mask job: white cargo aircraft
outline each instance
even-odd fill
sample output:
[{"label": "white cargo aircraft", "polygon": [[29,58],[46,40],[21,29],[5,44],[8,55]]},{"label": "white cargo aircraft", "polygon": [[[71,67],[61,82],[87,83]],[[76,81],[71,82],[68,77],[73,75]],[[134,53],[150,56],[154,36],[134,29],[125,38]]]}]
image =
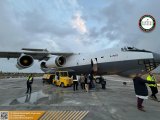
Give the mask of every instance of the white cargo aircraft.
[{"label": "white cargo aircraft", "polygon": [[47,51],[49,50],[43,49],[38,49],[22,48],[23,51],[19,52],[0,52],[0,58],[17,58],[17,68],[22,69],[26,68],[31,67],[35,59],[41,61],[40,68],[45,72],[52,72],[56,70],[63,70],[74,71],[78,74],[84,73],[89,73],[92,71],[97,73],[97,75],[102,75],[117,74],[123,76],[132,77],[137,73],[143,73],[143,74],[156,68],[160,63],[160,54],[154,53],[150,51],[145,50],[141,50],[133,47],[123,47],[125,48],[117,49],[111,49],[89,53],[71,53],[63,52],[65,53],[51,52]]}]

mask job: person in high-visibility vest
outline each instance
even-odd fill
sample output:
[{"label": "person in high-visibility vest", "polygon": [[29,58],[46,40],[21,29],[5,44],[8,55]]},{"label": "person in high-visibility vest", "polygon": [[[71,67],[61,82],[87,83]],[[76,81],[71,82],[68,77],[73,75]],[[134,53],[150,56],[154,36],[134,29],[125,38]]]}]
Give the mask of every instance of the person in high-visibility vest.
[{"label": "person in high-visibility vest", "polygon": [[152,93],[150,97],[151,98],[157,101],[159,100],[157,99],[156,95],[158,92],[156,81],[156,79],[151,72],[150,72],[148,76],[147,77],[147,81],[154,81],[156,83],[154,84],[148,84],[148,85],[150,88]]},{"label": "person in high-visibility vest", "polygon": [[33,80],[33,76],[34,75],[30,74],[27,79],[27,92],[25,93],[31,93],[32,91],[32,86]]}]

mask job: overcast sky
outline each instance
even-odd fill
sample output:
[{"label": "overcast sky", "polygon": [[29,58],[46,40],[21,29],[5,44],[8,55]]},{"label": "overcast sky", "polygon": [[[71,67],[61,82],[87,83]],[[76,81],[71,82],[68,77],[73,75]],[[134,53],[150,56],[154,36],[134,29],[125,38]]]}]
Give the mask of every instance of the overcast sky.
[{"label": "overcast sky", "polygon": [[[82,52],[95,51],[108,48],[120,47],[128,45],[133,46],[144,49],[155,51],[160,53],[160,41],[159,37],[160,33],[160,13],[159,15],[160,7],[160,1],[156,0],[113,0],[47,0],[0,0],[0,51],[19,51],[22,47],[35,48],[46,48],[51,51],[76,52]],[[155,29],[151,33],[146,33],[141,31],[138,26],[138,22],[141,16],[147,14],[151,14],[156,20],[157,25]],[[17,60],[12,60],[8,61],[4,59],[1,59],[0,70],[5,71],[19,71],[15,66]],[[30,68],[22,71],[28,72],[31,71],[39,72],[41,71],[38,63],[35,62],[34,66]]]}]

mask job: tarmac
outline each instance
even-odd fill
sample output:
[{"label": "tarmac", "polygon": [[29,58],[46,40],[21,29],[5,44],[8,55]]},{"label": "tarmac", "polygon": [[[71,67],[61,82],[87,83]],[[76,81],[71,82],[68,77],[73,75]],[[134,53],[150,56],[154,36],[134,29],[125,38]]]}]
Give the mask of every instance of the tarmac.
[{"label": "tarmac", "polygon": [[[74,92],[72,87],[63,88],[52,85],[42,83],[42,78],[35,78],[32,87],[32,94],[25,94],[26,90],[26,78],[18,78],[0,79],[0,111],[21,110],[34,110],[57,111],[88,111],[87,115],[82,119],[85,120],[140,120],[144,120],[148,119],[153,120],[160,120],[160,102],[157,102],[150,99],[144,101],[144,104],[146,112],[139,111],[136,107],[136,97],[134,92],[133,83],[132,79],[128,78],[121,77],[119,76],[113,75],[111,76],[105,76],[106,81],[107,85],[105,90],[101,89],[101,85],[97,84],[95,89],[90,90],[88,93],[83,90],[82,91],[79,85],[79,90]],[[158,92],[157,96],[160,100],[160,95]],[[123,81],[127,83],[127,85],[123,85]],[[150,89],[148,89],[150,94]]]}]

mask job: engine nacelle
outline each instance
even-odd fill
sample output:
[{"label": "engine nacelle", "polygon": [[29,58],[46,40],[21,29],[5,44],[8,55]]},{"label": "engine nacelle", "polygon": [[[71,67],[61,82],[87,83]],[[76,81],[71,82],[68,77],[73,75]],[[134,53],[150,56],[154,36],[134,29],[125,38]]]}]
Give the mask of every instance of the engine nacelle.
[{"label": "engine nacelle", "polygon": [[34,61],[32,56],[28,55],[21,55],[17,60],[17,65],[15,66],[19,69],[22,69],[27,68],[31,66],[32,66],[32,65]]},{"label": "engine nacelle", "polygon": [[41,68],[49,68],[62,67],[66,64],[66,58],[63,56],[58,56],[50,58],[47,62],[42,62],[41,64]]}]

